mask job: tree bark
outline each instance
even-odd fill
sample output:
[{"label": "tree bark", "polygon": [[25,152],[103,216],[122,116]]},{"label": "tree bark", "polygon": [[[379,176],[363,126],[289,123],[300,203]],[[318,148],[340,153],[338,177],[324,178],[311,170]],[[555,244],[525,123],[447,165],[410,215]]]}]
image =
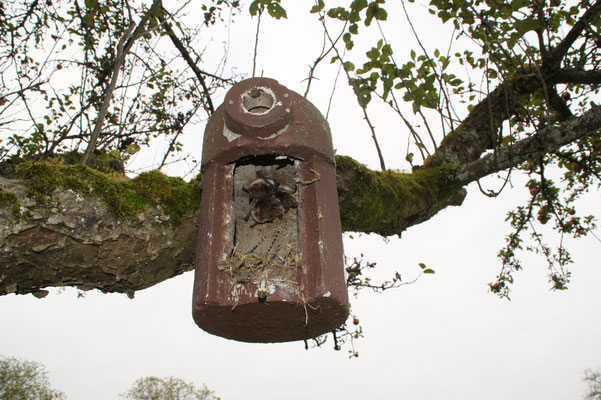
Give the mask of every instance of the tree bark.
[{"label": "tree bark", "polygon": [[[0,176],[0,295],[11,293],[32,293],[40,297],[46,294],[45,287],[73,286],[83,290],[98,289],[104,292],[121,292],[129,295],[192,269],[195,255],[198,209],[200,205],[198,190],[175,179],[150,173],[144,178],[135,180],[104,178],[101,173],[82,167],[44,165],[30,168],[30,174],[11,174],[12,179]],[[390,171],[372,171],[349,157],[337,156],[338,190],[343,230],[376,233],[384,236],[399,235],[409,227],[426,221],[448,206],[461,205],[466,194],[465,186],[480,178],[555,151],[588,135],[598,135],[601,127],[601,107],[594,105],[586,112],[555,125],[550,125],[509,146],[498,146],[497,135],[503,123],[517,111],[521,97],[543,92],[558,82],[587,79],[597,81],[599,73],[591,72],[585,77],[581,72],[559,70],[542,79],[536,72],[525,72],[512,77],[486,96],[469,114],[455,130],[447,135],[430,160],[410,173]],[[59,178],[39,179],[53,173],[53,168],[61,170]],[[135,198],[137,203],[128,203],[127,198]],[[186,201],[180,198],[182,191]]]},{"label": "tree bark", "polygon": [[[74,286],[82,290],[98,289],[104,292],[121,292],[133,296],[134,292],[148,287],[192,269],[195,255],[198,205],[175,223],[166,210],[167,206],[159,203],[148,207],[134,216],[115,216],[115,205],[107,205],[104,199],[87,194],[91,189],[81,190],[79,182],[73,188],[57,187],[48,199],[42,199],[36,194],[27,178],[11,179],[0,177],[0,295],[12,293],[45,295],[44,287]],[[337,168],[343,228],[347,231],[375,232],[384,235],[399,234],[410,226],[425,221],[447,206],[461,204],[466,192],[459,187],[443,184],[447,170],[439,168],[421,171],[416,174],[372,171],[348,157],[339,157]],[[366,209],[371,211],[372,219],[363,218]],[[391,207],[391,200],[397,205]]]},{"label": "tree bark", "polygon": [[[21,174],[19,179],[0,178],[0,295],[12,293],[32,293],[40,298],[46,294],[45,287],[73,286],[83,290],[98,289],[104,292],[121,292],[129,295],[192,269],[195,255],[199,198],[187,193],[188,211],[175,217],[169,207],[183,202],[174,196],[183,190],[190,192],[198,190],[192,183],[182,190],[183,182],[154,172],[132,185],[124,178],[108,184],[102,182],[102,173],[80,166],[65,172],[65,166],[44,164],[39,168],[30,168],[32,175]],[[465,185],[483,177],[545,154],[554,152],[563,146],[590,135],[598,135],[601,127],[601,106],[592,105],[589,111],[558,126],[550,126],[522,141],[476,158],[474,153],[465,152],[463,162],[434,163],[409,173],[390,171],[373,171],[349,157],[337,156],[337,182],[343,230],[376,233],[384,236],[399,235],[409,227],[426,221],[448,206],[460,206],[466,194]],[[36,176],[51,175],[52,168],[61,169],[64,181],[53,181],[52,193],[47,199],[40,195],[39,182],[33,183]],[[124,197],[139,196],[149,204],[144,208],[129,208],[115,196],[114,191],[125,190]],[[449,155],[456,143],[440,150]],[[95,181],[88,186],[82,184],[81,179]],[[161,183],[153,183],[158,175]],[[157,192],[164,196],[155,198]],[[119,189],[119,183],[127,189]],[[483,129],[490,128],[483,123]]]},{"label": "tree bark", "polygon": [[177,224],[173,224],[160,206],[151,206],[134,218],[119,218],[102,202],[92,197],[85,198],[71,189],[62,189],[54,192],[51,200],[46,205],[27,195],[27,182],[0,177],[0,187],[5,198],[12,194],[18,203],[6,204],[0,210],[0,294],[17,293],[36,293],[43,295],[42,287],[74,286],[82,290],[98,289],[104,292],[121,292],[133,296],[134,292],[148,287],[191,269],[194,257],[195,239],[197,228],[195,215],[187,215]]},{"label": "tree bark", "polygon": [[[70,166],[30,163],[29,174],[12,174],[13,179],[0,176],[0,295],[11,293],[32,293],[38,296],[46,295],[45,287],[73,286],[83,290],[98,289],[104,292],[121,292],[129,295],[192,269],[196,244],[197,212],[200,205],[198,191],[195,187],[156,172],[130,180],[105,175],[82,166]],[[426,221],[448,206],[461,205],[466,194],[465,185],[483,177],[545,154],[554,152],[563,146],[590,135],[598,135],[601,127],[601,106],[592,105],[588,111],[557,126],[549,126],[517,143],[485,153],[486,139],[491,128],[506,117],[508,103],[503,90],[499,89],[482,102],[482,111],[474,110],[456,131],[448,136],[439,149],[434,161],[409,173],[390,171],[373,171],[349,157],[337,156],[338,190],[343,230],[376,233],[384,236],[399,235],[410,226]],[[61,179],[50,179],[53,169],[60,170]],[[138,199],[134,205],[126,203],[129,197]],[[178,197],[185,191],[185,202]],[[180,204],[188,204],[182,212]]]}]

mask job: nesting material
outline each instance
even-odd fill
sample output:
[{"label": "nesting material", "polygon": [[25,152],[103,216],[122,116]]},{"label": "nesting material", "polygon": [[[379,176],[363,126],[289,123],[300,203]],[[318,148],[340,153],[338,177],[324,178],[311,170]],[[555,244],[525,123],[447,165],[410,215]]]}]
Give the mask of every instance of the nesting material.
[{"label": "nesting material", "polygon": [[[226,257],[219,262],[218,268],[229,276],[232,285],[250,283],[259,284],[263,277],[269,282],[277,282],[281,289],[289,286],[290,292],[297,292],[297,272],[300,265],[300,255],[298,241],[298,201],[296,197],[296,163],[301,162],[285,157],[279,158],[272,157],[257,157],[238,163],[234,169],[234,199],[235,221],[234,246]],[[275,203],[272,207],[281,206],[283,209],[273,211],[276,216],[271,215],[263,221],[251,213],[253,207],[262,206],[257,200],[267,203],[271,201]],[[274,199],[253,199],[252,193],[249,189],[253,183],[260,184],[262,180],[266,186],[270,184],[277,189],[266,195],[271,195]],[[281,204],[277,191],[290,195],[294,200],[294,204]]]}]

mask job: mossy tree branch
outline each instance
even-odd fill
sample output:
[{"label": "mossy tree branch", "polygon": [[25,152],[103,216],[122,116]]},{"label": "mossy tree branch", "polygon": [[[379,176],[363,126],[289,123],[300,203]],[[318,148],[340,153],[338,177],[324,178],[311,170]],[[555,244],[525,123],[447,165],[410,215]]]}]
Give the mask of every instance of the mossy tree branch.
[{"label": "mossy tree branch", "polygon": [[131,180],[118,175],[105,174],[81,165],[58,165],[24,162],[18,166],[11,179],[0,177],[0,294],[15,293],[44,293],[41,288],[52,286],[74,286],[84,290],[96,288],[106,292],[121,292],[131,295],[136,291],[168,279],[192,268],[197,227],[195,214],[200,201],[200,193],[196,185],[186,183],[180,179],[168,177],[157,171],[142,174]]},{"label": "mossy tree branch", "polygon": [[[45,294],[42,288],[54,286],[73,286],[85,290],[96,288],[104,292],[121,292],[131,295],[135,292],[192,269],[197,231],[197,211],[200,204],[200,192],[196,183],[188,184],[177,178],[170,178],[156,171],[142,174],[134,179],[102,173],[83,166],[25,162],[20,164],[10,178],[0,177],[0,294],[23,293]],[[342,228],[346,231],[374,232],[383,235],[399,234],[408,227],[426,220],[448,205],[459,205],[466,193],[449,179],[453,172],[443,166],[410,173],[372,171],[348,157],[337,157]]]},{"label": "mossy tree branch", "polygon": [[[105,292],[123,292],[129,295],[193,268],[200,192],[197,183],[186,183],[180,179],[168,177],[157,171],[144,173],[133,179],[100,172],[81,165],[22,162],[10,173],[10,178],[0,177],[0,295],[11,293],[32,293],[42,296],[44,286],[74,286],[84,290],[95,288]],[[439,160],[409,173],[390,171],[373,171],[349,157],[337,156],[338,190],[343,230],[379,234],[385,236],[400,234],[409,227],[428,220],[447,206],[460,205],[466,194],[465,185],[484,176],[516,165],[537,156],[557,151],[561,147],[583,137],[598,133],[601,126],[601,107],[593,105],[589,111],[558,126],[550,126],[525,140],[472,160],[474,153],[461,160]],[[442,145],[439,154],[458,144],[456,136],[444,150]]]}]

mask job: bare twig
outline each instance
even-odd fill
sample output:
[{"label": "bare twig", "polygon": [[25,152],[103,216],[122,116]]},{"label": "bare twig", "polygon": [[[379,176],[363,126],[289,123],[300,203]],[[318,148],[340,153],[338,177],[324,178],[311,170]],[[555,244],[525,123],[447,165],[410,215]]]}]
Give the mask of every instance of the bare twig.
[{"label": "bare twig", "polygon": [[262,10],[263,12],[263,6],[262,3],[259,7],[258,14],[257,26],[256,33],[254,51],[253,60],[253,64],[252,77],[255,77],[256,73],[256,65],[258,46],[260,29]]},{"label": "bare twig", "polygon": [[333,44],[331,44],[329,49],[325,50],[327,36],[324,31],[324,41],[321,54],[317,58],[314,62],[309,71],[309,76],[307,79],[307,86],[305,92],[303,96],[306,98],[309,92],[312,81],[314,79],[314,74],[315,70],[318,65],[334,48],[334,47],[343,35],[345,31],[347,23],[345,22],[344,26],[340,33],[336,39]]},{"label": "bare twig", "polygon": [[[325,116],[326,120],[329,118],[329,115],[333,99],[337,84],[339,76],[340,76],[340,72],[343,67],[342,63],[340,63],[339,66],[338,70],[335,77],[328,103],[327,111]],[[343,56],[346,55],[344,51]]]},{"label": "bare twig", "polygon": [[89,163],[91,156],[94,151],[109,107],[111,102],[113,93],[115,89],[119,76],[120,69],[124,63],[127,54],[135,42],[143,33],[144,28],[150,17],[161,5],[161,0],[155,0],[152,6],[145,14],[137,25],[137,27],[132,19],[127,29],[124,33],[117,46],[117,52],[115,62],[113,66],[111,80],[105,94],[98,116],[81,164],[87,165]]},{"label": "bare twig", "polygon": [[[362,101],[359,96],[357,88],[352,79],[347,69],[343,67],[349,84],[353,89],[363,113],[364,119],[369,126],[379,159],[381,170],[385,171],[386,168],[383,156],[375,132],[375,128],[370,119],[368,115],[366,109],[366,105]],[[331,37],[325,23],[325,19],[323,13],[321,13],[321,20],[324,31],[328,39],[332,45],[332,48],[335,52],[339,62],[342,64],[344,63],[343,59],[335,45],[334,41]]]},{"label": "bare twig", "polygon": [[165,31],[176,48],[177,48],[184,59],[190,67],[201,84],[206,100],[207,110],[209,114],[213,114],[215,110],[211,98],[211,96],[203,75],[210,75],[205,72],[200,70],[183,43],[179,39],[162,14],[159,18]]}]

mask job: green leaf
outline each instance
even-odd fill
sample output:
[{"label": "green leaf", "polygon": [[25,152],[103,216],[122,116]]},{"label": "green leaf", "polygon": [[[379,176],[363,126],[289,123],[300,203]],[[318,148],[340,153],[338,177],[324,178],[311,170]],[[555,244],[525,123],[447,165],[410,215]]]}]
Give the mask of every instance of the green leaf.
[{"label": "green leaf", "polygon": [[387,19],[387,12],[386,10],[382,8],[378,8],[377,13],[376,11],[375,17],[377,20],[384,21]]},{"label": "green leaf", "polygon": [[349,34],[348,32],[343,35],[343,41],[345,42],[347,51],[348,50],[350,50],[353,48],[354,44],[354,42],[352,41],[350,33]]},{"label": "green leaf", "polygon": [[322,11],[325,6],[325,4],[323,0],[319,0],[317,5],[315,5],[311,8],[310,13],[316,13]]},{"label": "green leaf", "polygon": [[423,269],[425,269],[428,267],[423,263],[419,263],[419,267]]},{"label": "green leaf", "polygon": [[380,55],[380,53],[377,48],[372,48],[371,50],[366,53],[367,57],[371,60],[373,61],[378,59]]},{"label": "green leaf", "polygon": [[95,27],[94,26],[94,16],[90,13],[86,13],[83,19],[84,24],[88,27],[91,28]]},{"label": "green leaf", "polygon": [[367,0],[354,0],[351,4],[351,9],[359,11],[367,7]]},{"label": "green leaf", "polygon": [[435,271],[433,269],[427,268],[429,269],[425,269],[423,272],[423,273],[428,274],[435,274]]},{"label": "green leaf", "polygon": [[98,0],[85,0],[85,4],[86,8],[91,9],[97,8],[98,6]]},{"label": "green leaf", "polygon": [[342,7],[339,7],[328,10],[327,14],[329,18],[338,19],[343,21],[347,20],[348,16],[349,16],[349,12],[345,10],[346,9]]},{"label": "green leaf", "polygon": [[256,0],[252,2],[249,7],[249,11],[252,17],[253,16],[257,15],[257,14],[259,10],[259,0]]},{"label": "green leaf", "polygon": [[536,29],[540,27],[538,20],[534,19],[527,19],[525,20],[520,20],[515,22],[515,26],[516,28],[522,35],[528,32]]},{"label": "green leaf", "polygon": [[287,18],[287,14],[285,9],[277,2],[272,2],[268,5],[267,9],[270,16],[279,20],[281,18]]},{"label": "green leaf", "polygon": [[391,56],[393,53],[392,47],[388,44],[386,44],[386,45],[382,47],[382,55],[386,57],[386,60],[388,60],[389,56]]}]

